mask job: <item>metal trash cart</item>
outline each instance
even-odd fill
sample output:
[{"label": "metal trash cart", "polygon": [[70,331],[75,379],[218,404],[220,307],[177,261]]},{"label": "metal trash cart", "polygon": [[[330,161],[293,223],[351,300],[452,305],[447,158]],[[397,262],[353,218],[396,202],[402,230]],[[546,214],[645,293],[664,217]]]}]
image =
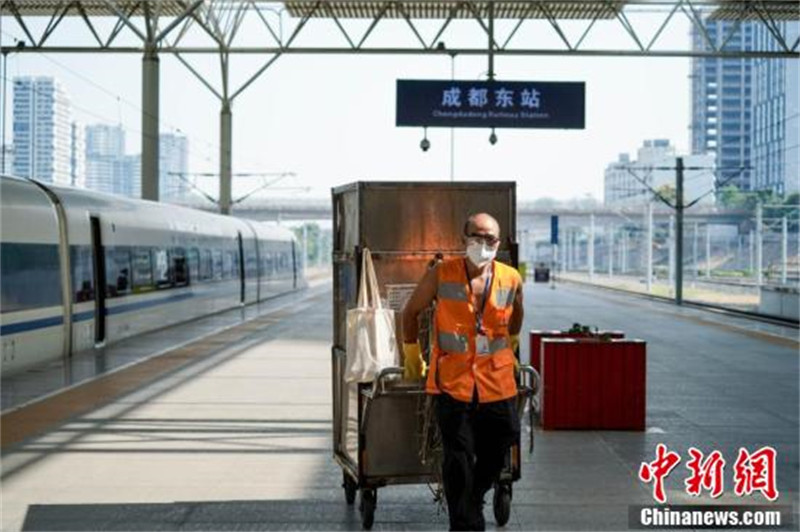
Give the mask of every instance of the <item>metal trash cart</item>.
[{"label": "metal trash cart", "polygon": [[[427,267],[436,259],[463,255],[462,235],[464,219],[473,212],[489,212],[499,221],[503,238],[497,256],[498,260],[517,266],[515,194],[515,183],[358,182],[333,189],[333,310],[334,322],[332,355],[333,403],[333,454],[343,471],[343,486],[347,503],[353,504],[358,493],[363,528],[370,529],[374,522],[378,487],[402,484],[440,484],[440,458],[436,449],[437,429],[432,413],[431,398],[425,394],[422,383],[403,381],[401,367],[385,368],[372,384],[345,383],[346,314],[356,303],[362,249],[370,248],[382,299],[397,312],[396,331],[402,331],[400,311]],[[503,526],[509,519],[513,482],[520,478],[521,452],[518,440],[512,447],[493,496],[493,508],[497,524]],[[522,367],[518,398],[519,415],[536,391],[539,377],[531,367]],[[428,353],[427,338],[421,338],[424,350]]]}]

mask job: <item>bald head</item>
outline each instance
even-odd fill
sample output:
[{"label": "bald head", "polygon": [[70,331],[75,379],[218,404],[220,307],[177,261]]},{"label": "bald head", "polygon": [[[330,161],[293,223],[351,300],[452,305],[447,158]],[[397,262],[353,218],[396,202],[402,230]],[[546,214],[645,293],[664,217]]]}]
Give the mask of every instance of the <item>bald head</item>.
[{"label": "bald head", "polygon": [[472,234],[491,235],[497,238],[500,238],[500,226],[496,219],[487,213],[477,213],[469,216],[464,226],[464,235],[466,236]]}]

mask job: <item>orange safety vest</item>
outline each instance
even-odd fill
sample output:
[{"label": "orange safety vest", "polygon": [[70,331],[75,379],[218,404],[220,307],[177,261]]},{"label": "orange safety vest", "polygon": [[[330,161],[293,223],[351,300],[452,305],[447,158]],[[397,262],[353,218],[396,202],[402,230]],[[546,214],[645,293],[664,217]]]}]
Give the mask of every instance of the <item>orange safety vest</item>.
[{"label": "orange safety vest", "polygon": [[508,326],[512,314],[514,297],[517,289],[521,286],[521,277],[515,268],[494,260],[492,266],[493,272],[489,292],[484,295],[485,302],[482,314],[483,333],[488,337],[488,354],[477,354],[476,344],[477,332],[476,310],[471,301],[471,292],[464,257],[440,262],[437,271],[438,284],[433,347],[426,384],[426,392],[432,394],[444,392],[460,401],[470,402],[476,386],[479,402],[484,403],[507,399],[516,395],[517,390],[513,367],[515,357],[511,347]]}]

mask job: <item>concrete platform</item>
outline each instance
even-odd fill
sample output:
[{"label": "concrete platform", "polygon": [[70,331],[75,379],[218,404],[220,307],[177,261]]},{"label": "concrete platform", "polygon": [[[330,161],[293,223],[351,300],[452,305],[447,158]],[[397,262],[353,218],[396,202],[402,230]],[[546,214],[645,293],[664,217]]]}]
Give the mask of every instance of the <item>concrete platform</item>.
[{"label": "concrete platform", "polygon": [[[331,458],[330,292],[322,289],[287,307],[279,316],[217,343],[201,355],[97,409],[74,416],[43,434],[5,448],[2,457],[2,530],[360,530],[358,507],[345,505],[340,470]],[[744,499],[734,497],[731,471],[738,448],[776,447],[779,504],[796,504],[798,488],[798,331],[593,289],[563,285],[554,290],[542,285],[527,285],[525,328],[563,328],[579,322],[622,331],[648,341],[648,432],[537,431],[534,455],[525,454],[521,481],[515,484],[510,530],[627,530],[629,505],[652,503],[651,489],[635,477],[641,462],[654,460],[656,443],[665,443],[686,460],[688,446],[721,451],[727,460],[725,494],[714,503],[763,504],[760,493]],[[447,530],[447,516],[437,509],[425,485],[379,489],[374,530]],[[707,495],[693,501],[683,492],[684,464],[667,479],[669,503],[713,502]],[[493,527],[489,504],[486,521]]]}]

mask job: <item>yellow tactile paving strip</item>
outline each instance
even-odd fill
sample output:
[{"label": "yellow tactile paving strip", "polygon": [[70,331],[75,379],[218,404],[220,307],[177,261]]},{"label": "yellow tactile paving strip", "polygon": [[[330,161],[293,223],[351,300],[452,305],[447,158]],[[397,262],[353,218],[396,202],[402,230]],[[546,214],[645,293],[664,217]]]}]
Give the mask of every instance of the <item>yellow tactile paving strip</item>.
[{"label": "yellow tactile paving strip", "polygon": [[289,311],[281,309],[189,343],[160,355],[121,369],[78,386],[53,395],[0,416],[0,449],[4,452],[13,446],[81,414],[91,411],[121,396],[135,391],[153,380],[217,352],[256,333],[290,315]]}]

